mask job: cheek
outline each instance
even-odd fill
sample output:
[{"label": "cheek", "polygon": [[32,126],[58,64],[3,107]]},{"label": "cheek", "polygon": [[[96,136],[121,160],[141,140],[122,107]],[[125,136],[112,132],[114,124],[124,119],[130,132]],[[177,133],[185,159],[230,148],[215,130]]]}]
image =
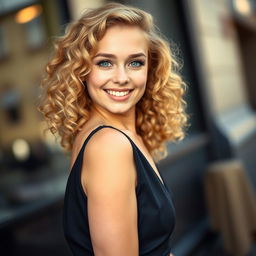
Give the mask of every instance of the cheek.
[{"label": "cheek", "polygon": [[108,79],[107,75],[103,72],[100,72],[96,70],[92,71],[91,71],[90,75],[89,75],[87,80],[89,85],[90,85],[96,88],[96,87],[100,87],[100,86],[104,85],[104,84]]},{"label": "cheek", "polygon": [[147,82],[147,72],[138,72],[138,74],[137,72],[135,76],[134,74],[134,82],[139,86],[143,87]]}]

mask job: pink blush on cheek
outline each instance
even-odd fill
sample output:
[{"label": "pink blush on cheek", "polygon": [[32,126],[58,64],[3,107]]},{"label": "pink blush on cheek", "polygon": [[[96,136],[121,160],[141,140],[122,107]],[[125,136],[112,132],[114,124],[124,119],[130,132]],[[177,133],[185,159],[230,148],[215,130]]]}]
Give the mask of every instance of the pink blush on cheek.
[{"label": "pink blush on cheek", "polygon": [[106,74],[106,72],[98,71],[96,70],[91,72],[88,78],[88,82],[89,84],[93,84],[93,87],[96,88],[104,86],[104,85],[110,81],[111,81],[111,79],[110,75]]}]

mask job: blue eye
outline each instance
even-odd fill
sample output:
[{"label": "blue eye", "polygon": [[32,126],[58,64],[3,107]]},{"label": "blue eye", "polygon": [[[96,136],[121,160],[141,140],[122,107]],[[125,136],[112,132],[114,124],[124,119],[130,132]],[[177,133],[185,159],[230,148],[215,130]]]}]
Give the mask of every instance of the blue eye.
[{"label": "blue eye", "polygon": [[136,64],[131,66],[135,67],[139,67],[144,65],[144,62],[142,61],[132,61],[131,64],[135,63],[133,64]]},{"label": "blue eye", "polygon": [[99,62],[96,64],[102,67],[109,67],[110,66],[110,62],[105,60]]}]

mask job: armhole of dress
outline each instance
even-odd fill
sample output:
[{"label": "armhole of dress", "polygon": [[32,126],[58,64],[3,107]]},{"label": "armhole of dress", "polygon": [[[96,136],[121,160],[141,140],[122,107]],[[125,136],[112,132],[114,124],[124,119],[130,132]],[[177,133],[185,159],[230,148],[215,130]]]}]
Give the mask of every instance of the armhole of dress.
[{"label": "armhole of dress", "polygon": [[100,125],[92,131],[91,132],[88,136],[83,145],[81,149],[80,162],[81,160],[81,166],[79,174],[80,183],[79,181],[80,186],[83,191],[84,196],[85,194],[86,199],[87,197],[82,185],[82,176],[81,178],[82,170],[83,159],[85,147],[89,140],[96,132],[102,128],[107,127],[112,128],[119,131],[120,132],[125,135],[130,142],[132,147],[133,153],[133,157],[135,165],[136,174],[137,178],[137,185],[135,186],[136,194],[137,194],[140,187],[140,174],[138,168],[138,162],[137,157],[138,157],[134,143],[129,136],[117,128],[107,125]]}]

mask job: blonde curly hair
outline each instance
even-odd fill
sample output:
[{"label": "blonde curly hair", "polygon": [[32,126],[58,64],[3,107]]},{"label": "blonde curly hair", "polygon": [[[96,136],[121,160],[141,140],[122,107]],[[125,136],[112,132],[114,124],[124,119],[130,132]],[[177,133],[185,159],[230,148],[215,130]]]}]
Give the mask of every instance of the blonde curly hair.
[{"label": "blonde curly hair", "polygon": [[146,33],[149,47],[149,60],[148,77],[145,94],[136,105],[136,129],[139,136],[141,136],[154,161],[158,161],[166,157],[168,153],[164,142],[182,140],[185,136],[185,128],[188,122],[188,114],[185,113],[186,103],[183,98],[187,85],[178,73],[180,66],[174,56],[170,48],[169,43],[159,31],[153,21],[152,15],[144,11],[134,7],[112,2],[95,9],[87,9],[80,18],[76,21],[69,23],[63,36],[57,37],[54,42],[55,51],[53,56],[46,66],[46,76],[42,79],[40,87],[43,93],[40,97],[38,109],[44,116],[48,124],[48,128],[53,134],[57,133],[60,137],[60,142],[66,153],[71,151],[75,137],[89,118],[90,108],[92,101],[84,84],[85,80],[91,69],[91,58],[94,53],[98,43],[103,37],[109,27],[118,24],[124,24],[138,26]]}]

